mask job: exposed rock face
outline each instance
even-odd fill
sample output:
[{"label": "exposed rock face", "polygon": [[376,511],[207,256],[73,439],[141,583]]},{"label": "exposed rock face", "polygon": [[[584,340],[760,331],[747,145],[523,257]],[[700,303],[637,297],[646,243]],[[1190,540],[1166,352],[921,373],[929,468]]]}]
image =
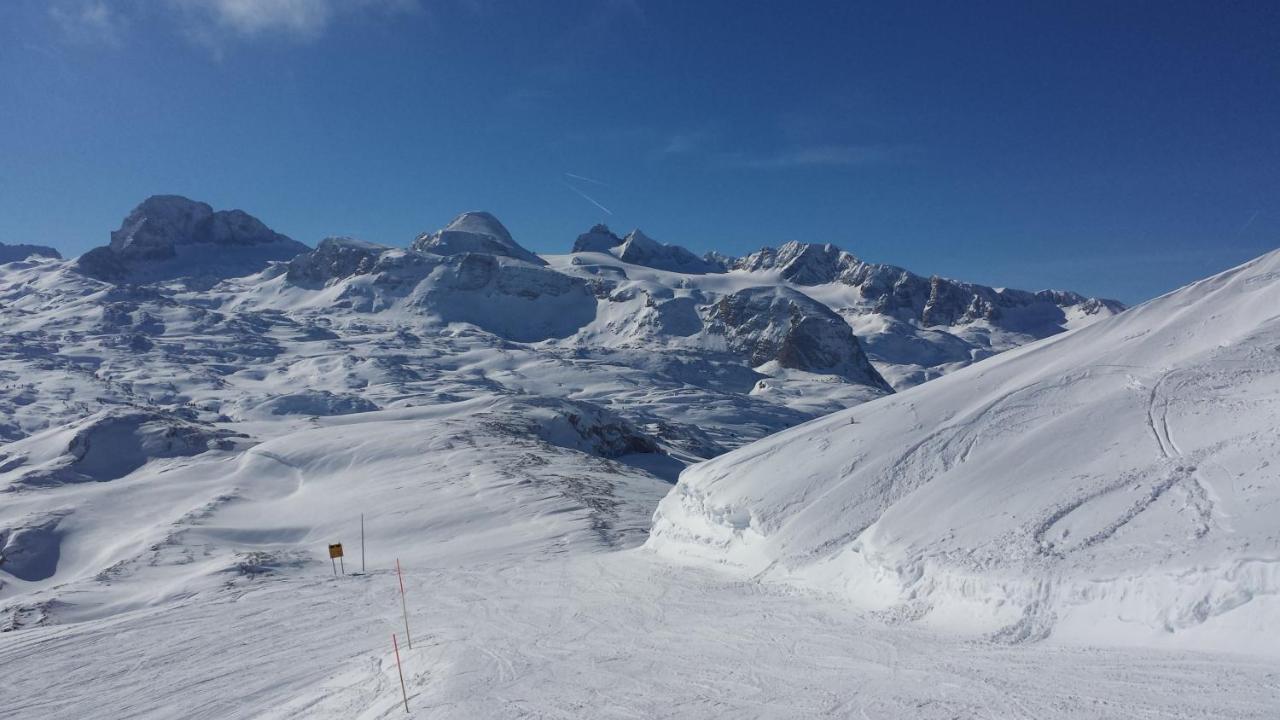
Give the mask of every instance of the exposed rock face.
[{"label": "exposed rock face", "polygon": [[572,253],[587,252],[608,252],[617,246],[622,244],[624,240],[613,233],[606,225],[599,224],[592,227],[589,231],[578,236],[572,248]]},{"label": "exposed rock face", "polygon": [[682,247],[660,243],[648,237],[641,230],[637,229],[627,235],[620,246],[613,251],[620,260],[631,264],[640,265],[662,270],[693,274],[703,274],[711,272],[721,272],[720,268],[700,258]]},{"label": "exposed rock face", "polygon": [[214,211],[208,204],[173,195],[151,196],[134,209],[111,235],[110,244],[88,251],[77,260],[76,268],[84,275],[111,282],[147,283],[184,277],[198,279],[207,283],[229,277],[248,275],[263,269],[269,262],[288,260],[307,250],[306,246],[272,230],[252,216],[240,210]]},{"label": "exposed rock face", "polygon": [[541,398],[521,398],[502,402],[491,412],[502,423],[518,423],[524,425],[523,435],[536,437],[550,444],[613,459],[634,454],[659,453],[660,449],[652,437],[639,429],[630,421],[605,408],[593,403],[561,399]]},{"label": "exposed rock face", "polygon": [[778,270],[783,278],[800,285],[814,285],[836,281],[842,270],[859,261],[851,255],[830,244],[814,244],[794,242],[784,244],[776,249],[768,247],[738,260],[734,265],[735,269],[751,271]]},{"label": "exposed rock face", "polygon": [[888,392],[892,390],[870,363],[848,324],[827,307],[796,291],[782,287],[761,287],[748,289],[723,297],[714,307],[711,320],[719,324],[731,350],[743,354],[753,368],[775,360],[781,367],[822,374],[836,375],[855,383],[868,385]]},{"label": "exposed rock face", "polygon": [[1084,297],[1076,293],[1060,291],[1031,292],[1012,289],[998,289],[936,277],[926,278],[895,266],[863,262],[853,255],[830,244],[809,244],[789,242],[776,249],[767,247],[732,263],[732,269],[751,271],[777,271],[784,280],[806,286],[837,282],[859,288],[862,298],[873,305],[873,311],[902,320],[915,320],[926,326],[951,326],[982,320],[1001,322],[1009,310],[1022,310],[1042,316],[1072,307],[1088,315],[1104,310],[1114,314],[1125,307],[1116,301]]},{"label": "exposed rock face", "polygon": [[291,260],[286,275],[291,282],[301,285],[324,285],[335,280],[373,272],[376,264],[383,253],[394,248],[347,237],[331,237],[321,241],[315,250],[301,254]]},{"label": "exposed rock face", "polygon": [[62,259],[59,251],[51,247],[38,245],[24,244],[8,245],[0,242],[0,263],[21,261],[33,256],[55,259]]},{"label": "exposed rock face", "polygon": [[721,273],[725,271],[733,259],[710,255],[706,258],[700,258],[683,247],[656,242],[637,228],[623,238],[619,238],[606,225],[596,225],[575,240],[572,253],[589,252],[609,253],[626,263],[668,271],[692,274]]},{"label": "exposed rock face", "polygon": [[475,253],[510,257],[537,265],[546,265],[545,261],[515,242],[505,227],[489,212],[467,212],[458,216],[445,228],[432,233],[420,235],[410,246],[415,251],[447,256],[468,253]]},{"label": "exposed rock face", "polygon": [[151,196],[132,211],[118,230],[111,233],[110,250],[122,259],[174,258],[177,247],[184,245],[207,244],[228,245],[262,245],[274,243],[292,243],[289,238],[271,230],[256,218],[240,210],[214,212],[208,204],[173,195]]}]

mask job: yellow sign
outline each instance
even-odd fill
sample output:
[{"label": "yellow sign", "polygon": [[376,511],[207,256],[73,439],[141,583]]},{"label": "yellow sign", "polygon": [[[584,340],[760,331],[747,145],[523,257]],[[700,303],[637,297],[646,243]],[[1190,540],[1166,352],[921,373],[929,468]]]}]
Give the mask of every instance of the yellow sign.
[{"label": "yellow sign", "polygon": [[329,555],[331,559],[334,559],[343,557],[343,550],[342,546],[339,542],[338,544],[329,544]]}]

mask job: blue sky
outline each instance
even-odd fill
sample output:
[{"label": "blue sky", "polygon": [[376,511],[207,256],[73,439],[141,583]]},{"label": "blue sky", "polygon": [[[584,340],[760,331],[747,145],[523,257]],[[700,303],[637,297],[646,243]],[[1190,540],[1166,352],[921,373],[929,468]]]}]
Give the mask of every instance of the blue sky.
[{"label": "blue sky", "polygon": [[303,243],[340,233],[400,246],[467,209],[497,213],[521,243],[539,252],[564,252],[577,234],[598,221],[622,231],[638,226],[659,240],[736,255],[791,239],[835,243],[866,259],[993,285],[1067,288],[1136,302],[1280,246],[1280,5],[1273,3],[974,3],[726,2],[407,0],[8,0],[0,5],[0,242],[48,242],[73,255],[104,242],[128,210],[150,193],[176,193],[248,211]]}]

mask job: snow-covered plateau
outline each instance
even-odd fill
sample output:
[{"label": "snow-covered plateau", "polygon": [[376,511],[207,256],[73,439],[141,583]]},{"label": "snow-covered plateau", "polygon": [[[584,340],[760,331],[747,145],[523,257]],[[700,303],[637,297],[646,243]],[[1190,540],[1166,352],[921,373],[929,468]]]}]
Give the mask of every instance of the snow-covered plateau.
[{"label": "snow-covered plateau", "polygon": [[[490,213],[468,213],[400,248],[336,237],[307,248],[250,216],[174,196],[153,196],[134,209],[106,245],[67,261],[43,246],[0,247],[0,411],[0,718],[380,718],[406,715],[391,636],[398,636],[410,717],[1275,718],[1280,712],[1280,482],[1280,252],[1133,308],[1068,292],[995,289],[865,262],[831,245],[790,242],[740,258],[695,254],[633,231],[622,238],[597,225],[556,255],[532,254]],[[326,549],[343,542],[345,575],[335,573]]]}]

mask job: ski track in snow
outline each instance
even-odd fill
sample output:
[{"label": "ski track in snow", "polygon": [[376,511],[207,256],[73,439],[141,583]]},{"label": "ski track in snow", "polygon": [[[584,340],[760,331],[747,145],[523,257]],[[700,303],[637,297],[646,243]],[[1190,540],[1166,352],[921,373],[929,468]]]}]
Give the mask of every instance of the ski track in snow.
[{"label": "ski track in snow", "polygon": [[1280,618],[1280,539],[1274,520],[1278,502],[1275,479],[1280,390],[1280,327],[1274,310],[1280,286],[1254,281],[1274,274],[1278,251],[1083,329],[1026,346],[891,397],[828,416],[692,467],[660,505],[647,546],[667,557],[728,567],[749,577],[843,595],[860,607],[917,623],[1019,642],[1043,638],[1092,644],[1213,648],[1275,655],[1276,645],[1266,640]]}]

